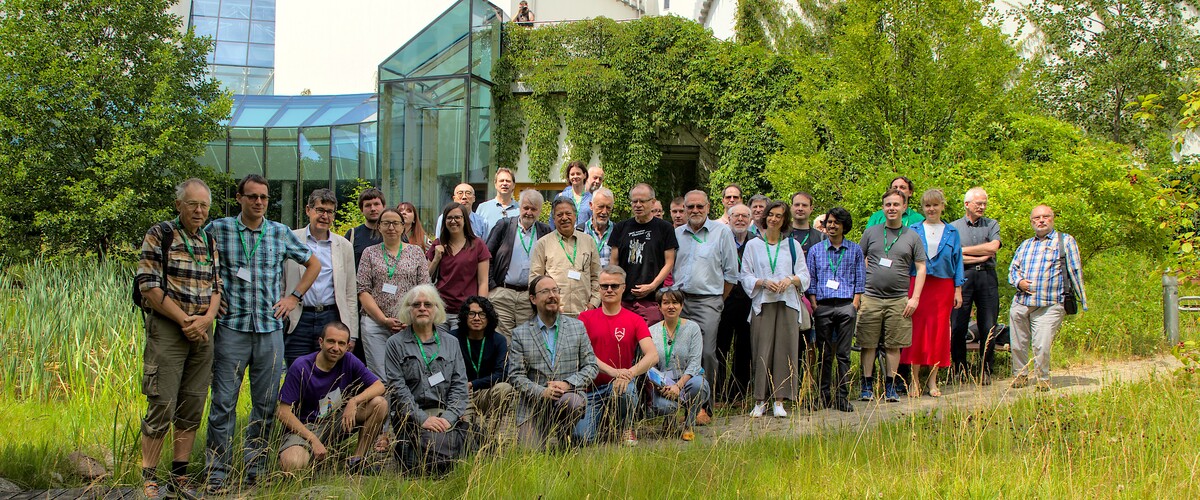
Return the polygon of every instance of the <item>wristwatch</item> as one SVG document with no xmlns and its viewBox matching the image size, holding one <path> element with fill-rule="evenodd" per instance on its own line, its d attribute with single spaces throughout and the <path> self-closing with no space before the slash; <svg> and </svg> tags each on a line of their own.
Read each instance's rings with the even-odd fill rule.
<svg viewBox="0 0 1200 500">
<path fill-rule="evenodd" d="M 298 299 L 298 300 L 302 300 L 303 296 L 304 295 L 300 293 L 296 290 L 293 290 L 290 295 Z"/>
</svg>

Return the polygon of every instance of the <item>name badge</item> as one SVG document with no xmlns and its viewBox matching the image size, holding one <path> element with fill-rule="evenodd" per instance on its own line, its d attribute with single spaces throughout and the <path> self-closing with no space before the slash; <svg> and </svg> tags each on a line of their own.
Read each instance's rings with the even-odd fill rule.
<svg viewBox="0 0 1200 500">
<path fill-rule="evenodd" d="M 826 287 L 833 290 L 837 290 L 839 288 L 840 284 L 838 281 L 831 279 L 826 282 Z"/>
<path fill-rule="evenodd" d="M 881 267 L 890 268 L 892 265 L 893 260 L 886 258 L 880 258 L 879 262 L 878 263 Z"/>
<path fill-rule="evenodd" d="M 521 269 L 519 275 L 521 277 L 525 277 L 526 280 L 530 273 L 530 267 L 528 265 L 521 267 Z"/>
<path fill-rule="evenodd" d="M 664 383 L 667 385 L 673 385 L 675 381 L 675 372 L 672 370 L 668 370 L 663 373 L 664 379 Z"/>
<path fill-rule="evenodd" d="M 236 273 L 236 277 L 248 283 L 252 282 L 252 277 L 251 273 L 249 269 L 244 267 L 240 267 Z"/>
<path fill-rule="evenodd" d="M 394 295 L 399 291 L 397 285 L 389 283 L 384 283 L 382 286 L 382 292 L 387 294 Z"/>
<path fill-rule="evenodd" d="M 582 276 L 580 272 L 575 270 L 569 270 L 567 274 L 568 278 L 574 280 L 580 280 Z"/>
<path fill-rule="evenodd" d="M 437 372 L 427 378 L 430 386 L 435 386 L 445 381 L 445 378 L 441 372 Z"/>
</svg>

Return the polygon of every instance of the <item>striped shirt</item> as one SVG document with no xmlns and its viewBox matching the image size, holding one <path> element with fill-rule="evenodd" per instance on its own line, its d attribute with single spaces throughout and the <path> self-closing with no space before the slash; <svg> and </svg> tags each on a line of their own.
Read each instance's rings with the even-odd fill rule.
<svg viewBox="0 0 1200 500">
<path fill-rule="evenodd" d="M 1081 260 L 1076 240 L 1070 235 L 1053 230 L 1041 239 L 1035 236 L 1024 241 L 1015 252 L 1009 271 L 1009 281 L 1015 288 L 1022 279 L 1031 281 L 1030 289 L 1032 293 L 1027 293 L 1018 289 L 1014 298 L 1017 303 L 1030 307 L 1043 307 L 1060 303 L 1064 290 L 1061 267 L 1058 263 L 1059 255 L 1059 235 L 1062 235 L 1066 256 L 1066 266 L 1069 270 L 1076 295 L 1082 308 L 1087 310 L 1082 278 Z"/>
<path fill-rule="evenodd" d="M 865 292 L 865 261 L 861 247 L 852 241 L 844 239 L 839 248 L 834 248 L 828 240 L 824 240 L 811 247 L 806 257 L 809 270 L 813 277 L 806 292 L 817 300 L 834 299 L 850 299 Z M 836 289 L 832 288 L 833 283 L 836 283 Z"/>
<path fill-rule="evenodd" d="M 201 315 L 207 313 L 213 293 L 221 293 L 221 281 L 216 272 L 217 255 L 209 256 L 209 245 L 201 235 L 190 235 L 172 222 L 167 222 L 175 231 L 168 253 L 164 270 L 161 244 L 162 228 L 160 224 L 156 224 L 147 231 L 142 244 L 135 280 L 143 294 L 153 288 L 163 288 L 167 297 L 175 301 L 186 315 Z M 211 265 L 202 265 L 197 261 L 209 262 Z M 147 298 L 142 307 L 149 307 Z M 192 251 L 187 251 L 189 243 Z"/>
<path fill-rule="evenodd" d="M 267 333 L 284 328 L 283 320 L 274 318 L 273 305 L 280 300 L 283 288 L 283 261 L 287 258 L 304 265 L 313 253 L 287 226 L 264 218 L 258 229 L 249 229 L 243 223 L 240 216 L 216 219 L 207 228 L 215 237 L 219 254 L 223 256 L 219 271 L 228 308 L 227 313 L 219 319 L 221 325 L 236 331 L 255 333 Z M 237 276 L 242 269 L 249 277 L 249 282 Z"/>
</svg>

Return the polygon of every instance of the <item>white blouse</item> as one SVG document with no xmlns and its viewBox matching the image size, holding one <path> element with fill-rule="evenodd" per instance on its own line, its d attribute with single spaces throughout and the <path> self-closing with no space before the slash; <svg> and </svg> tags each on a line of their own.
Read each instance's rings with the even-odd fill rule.
<svg viewBox="0 0 1200 500">
<path fill-rule="evenodd" d="M 783 237 L 777 245 L 768 245 L 764 238 L 753 238 L 746 243 L 743 256 L 740 280 L 743 287 L 752 300 L 751 317 L 761 314 L 762 304 L 784 301 L 786 306 L 800 312 L 803 307 L 800 297 L 801 290 L 807 290 L 811 280 L 807 267 L 804 253 L 800 243 L 789 237 Z M 790 286 L 781 294 L 772 292 L 764 287 L 755 289 L 755 283 L 760 279 L 777 281 L 797 275 L 800 279 L 800 287 Z M 797 314 L 798 319 L 803 322 L 803 314 Z M 774 270 L 771 265 L 773 257 L 775 262 Z M 794 246 L 795 258 L 791 251 Z"/>
<path fill-rule="evenodd" d="M 928 222 L 923 222 L 922 225 L 924 232 L 926 244 L 926 256 L 928 261 L 932 261 L 937 254 L 945 227 L 945 223 L 940 222 L 936 224 L 931 224 Z"/>
</svg>

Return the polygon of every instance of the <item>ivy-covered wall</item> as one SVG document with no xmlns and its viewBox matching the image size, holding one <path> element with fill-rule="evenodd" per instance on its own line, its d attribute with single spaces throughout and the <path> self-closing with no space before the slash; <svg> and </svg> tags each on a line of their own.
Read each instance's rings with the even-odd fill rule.
<svg viewBox="0 0 1200 500">
<path fill-rule="evenodd" d="M 770 192 L 761 175 L 768 156 L 780 147 L 775 135 L 763 121 L 772 111 L 794 107 L 799 99 L 792 92 L 799 75 L 786 59 L 759 46 L 718 40 L 697 23 L 673 16 L 657 16 L 621 23 L 604 18 L 534 29 L 506 28 L 503 55 L 497 70 L 496 103 L 500 120 L 496 134 L 498 166 L 517 168 L 523 142 L 528 154 L 527 177 L 536 182 L 547 181 L 571 160 L 588 161 L 596 149 L 606 170 L 606 184 L 619 194 L 640 181 L 674 194 L 691 187 L 717 187 L 736 181 L 750 192 Z M 665 172 L 660 172 L 661 146 L 678 142 L 681 134 L 697 138 L 705 157 L 716 163 L 711 171 L 697 173 L 698 186 L 675 186 Z M 567 154 L 559 155 L 559 133 L 565 123 Z M 511 83 L 519 80 L 531 93 L 512 94 Z"/>
</svg>

